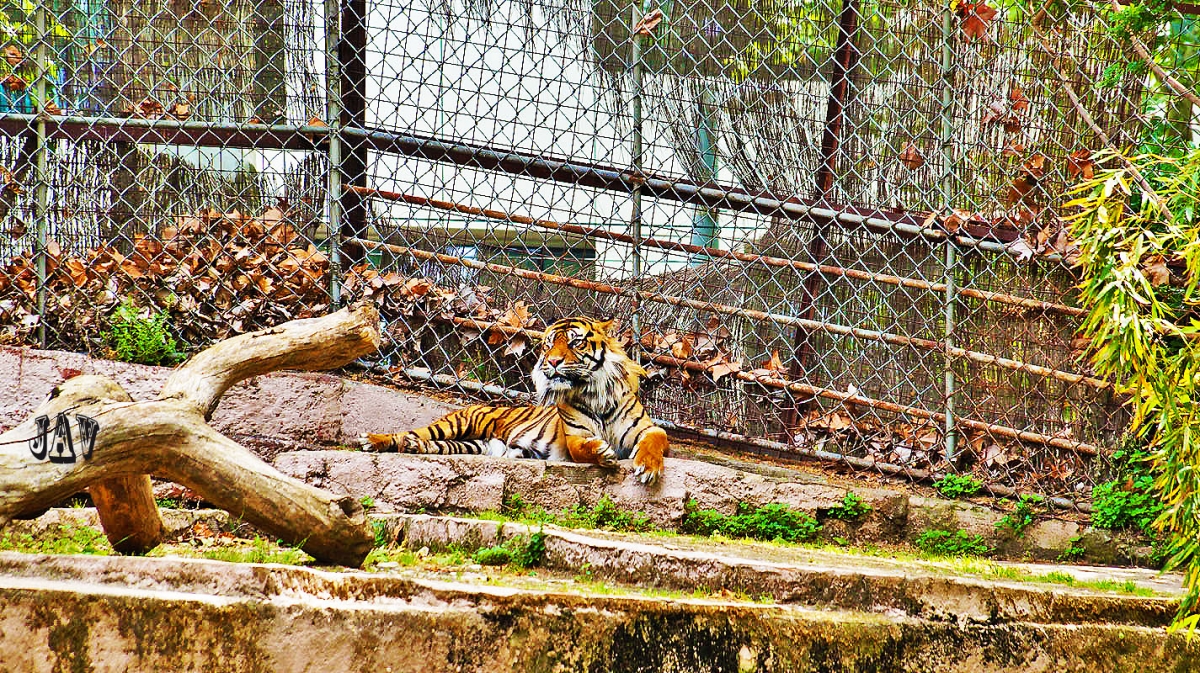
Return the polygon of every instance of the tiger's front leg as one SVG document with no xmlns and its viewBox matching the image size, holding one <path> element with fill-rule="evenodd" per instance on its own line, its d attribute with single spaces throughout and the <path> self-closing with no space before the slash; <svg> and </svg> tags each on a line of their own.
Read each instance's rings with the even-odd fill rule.
<svg viewBox="0 0 1200 673">
<path fill-rule="evenodd" d="M 634 475 L 640 477 L 641 483 L 649 485 L 659 481 L 664 469 L 664 458 L 668 450 L 669 444 L 666 432 L 662 429 L 655 426 L 644 431 L 638 439 L 633 458 L 635 466 Z"/>
<path fill-rule="evenodd" d="M 565 439 L 568 451 L 573 462 L 594 464 L 604 467 L 616 467 L 618 463 L 618 454 L 606 441 L 598 437 L 582 437 L 568 434 Z"/>
</svg>

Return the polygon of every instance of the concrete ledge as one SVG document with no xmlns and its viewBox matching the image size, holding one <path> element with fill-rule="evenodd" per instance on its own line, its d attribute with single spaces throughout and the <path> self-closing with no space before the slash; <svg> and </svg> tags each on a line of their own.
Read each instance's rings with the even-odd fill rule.
<svg viewBox="0 0 1200 673">
<path fill-rule="evenodd" d="M 286 567 L 175 560 L 104 557 L 49 557 L 0 554 L 0 667 L 16 671 L 146 671 L 179 670 L 406 672 L 580 671 L 622 673 L 669 670 L 679 673 L 849 671 L 930 673 L 1136 671 L 1143 673 L 1192 670 L 1200 663 L 1200 649 L 1158 628 L 1098 625 L 1043 625 L 1021 622 L 998 625 L 963 625 L 897 616 L 712 601 L 603 596 L 528 591 Z"/>
<path fill-rule="evenodd" d="M 826 511 L 841 504 L 848 489 L 817 480 L 802 482 L 737 470 L 700 461 L 667 458 L 662 481 L 648 488 L 632 476 L 632 463 L 624 460 L 617 470 L 564 462 L 500 459 L 478 456 L 428 456 L 405 454 L 379 454 L 350 451 L 299 451 L 278 455 L 274 465 L 284 473 L 333 492 L 372 497 L 383 511 L 499 511 L 506 497 L 519 496 L 525 504 L 556 511 L 582 504 L 590 507 L 606 495 L 621 508 L 644 512 L 656 525 L 676 526 L 683 517 L 686 502 L 693 498 L 699 506 L 733 514 L 739 502 L 754 504 L 783 503 L 811 512 Z M 854 488 L 875 509 L 869 523 L 871 538 L 902 539 L 907 513 L 908 496 L 881 489 Z"/>
<path fill-rule="evenodd" d="M 688 591 L 699 589 L 741 591 L 753 596 L 768 596 L 777 601 L 815 607 L 909 616 L 928 620 L 972 624 L 1031 622 L 1042 624 L 1120 624 L 1161 628 L 1169 625 L 1178 605 L 1176 599 L 1129 596 L 1050 584 L 992 580 L 954 574 L 949 570 L 923 564 L 802 549 L 777 550 L 775 556 L 794 560 L 757 559 L 748 548 L 702 549 L 674 548 L 668 538 L 660 544 L 634 539 L 609 539 L 551 527 L 531 528 L 518 524 L 418 515 L 400 515 L 393 523 L 396 541 L 409 549 L 457 547 L 471 549 L 499 544 L 503 540 L 541 530 L 545 535 L 545 568 L 574 573 L 585 567 L 591 577 L 639 586 Z M 1072 567 L 1045 567 L 1040 572 L 1055 570 L 1070 574 Z"/>
</svg>

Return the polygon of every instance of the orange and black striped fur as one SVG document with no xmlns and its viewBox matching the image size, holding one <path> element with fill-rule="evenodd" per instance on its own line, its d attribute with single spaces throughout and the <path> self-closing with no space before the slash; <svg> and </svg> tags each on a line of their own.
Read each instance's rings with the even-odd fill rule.
<svg viewBox="0 0 1200 673">
<path fill-rule="evenodd" d="M 364 450 L 459 454 L 463 453 L 564 460 L 614 467 L 618 459 L 632 458 L 637 474 L 643 483 L 652 483 L 661 476 L 668 443 L 666 432 L 654 425 L 638 399 L 639 381 L 646 371 L 629 357 L 608 331 L 612 321 L 594 321 L 584 318 L 569 318 L 554 323 L 545 332 L 541 353 L 532 373 L 540 404 L 521 407 L 474 405 L 454 412 L 427 427 L 400 434 L 367 434 L 364 439 Z"/>
</svg>

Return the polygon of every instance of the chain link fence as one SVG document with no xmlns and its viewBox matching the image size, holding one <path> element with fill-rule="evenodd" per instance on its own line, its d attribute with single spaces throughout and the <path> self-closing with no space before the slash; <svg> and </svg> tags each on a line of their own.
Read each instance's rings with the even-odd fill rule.
<svg viewBox="0 0 1200 673">
<path fill-rule="evenodd" d="M 1092 170 L 1093 151 L 1139 144 L 1164 125 L 1187 130 L 1196 114 L 1136 66 L 1108 26 L 1107 5 L 924 4 L 890 0 L 391 0 L 84 1 L 7 2 L 0 3 L 0 342 L 167 363 L 221 338 L 369 298 L 380 304 L 390 343 L 371 367 L 395 379 L 491 397 L 526 399 L 539 331 L 570 314 L 617 318 L 619 335 L 651 371 L 643 392 L 652 414 L 666 427 L 761 452 L 821 459 L 915 480 L 971 472 L 997 495 L 1034 492 L 1086 507 L 1092 485 L 1106 478 L 1127 419 L 1122 400 L 1079 359 L 1072 244 L 1058 220 L 1066 186 Z M 1198 72 L 1195 19 L 1183 12 L 1160 39 L 1174 41 L 1172 73 L 1190 82 Z"/>
</svg>

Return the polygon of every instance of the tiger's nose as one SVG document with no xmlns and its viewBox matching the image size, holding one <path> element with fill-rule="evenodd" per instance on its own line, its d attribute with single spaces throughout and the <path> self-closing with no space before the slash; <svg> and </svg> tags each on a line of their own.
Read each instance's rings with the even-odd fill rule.
<svg viewBox="0 0 1200 673">
<path fill-rule="evenodd" d="M 552 367 L 556 367 L 562 363 L 564 358 L 561 356 L 547 356 L 545 360 L 547 364 Z"/>
</svg>

